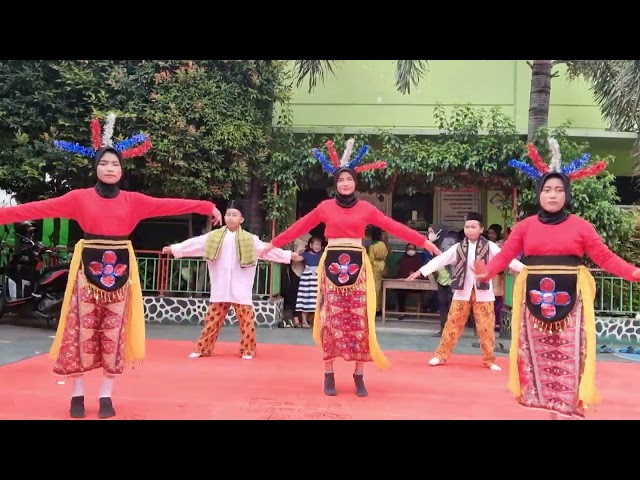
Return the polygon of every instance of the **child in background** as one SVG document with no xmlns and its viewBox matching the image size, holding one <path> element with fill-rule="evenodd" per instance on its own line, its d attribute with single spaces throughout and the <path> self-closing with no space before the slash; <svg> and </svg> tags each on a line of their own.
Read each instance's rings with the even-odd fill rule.
<svg viewBox="0 0 640 480">
<path fill-rule="evenodd" d="M 322 241 L 321 237 L 313 236 L 309 241 L 306 249 L 301 255 L 299 261 L 304 261 L 305 267 L 300 278 L 295 311 L 302 312 L 302 328 L 310 328 L 312 323 L 316 308 L 318 284 L 317 275 L 317 269 L 323 252 Z"/>
</svg>

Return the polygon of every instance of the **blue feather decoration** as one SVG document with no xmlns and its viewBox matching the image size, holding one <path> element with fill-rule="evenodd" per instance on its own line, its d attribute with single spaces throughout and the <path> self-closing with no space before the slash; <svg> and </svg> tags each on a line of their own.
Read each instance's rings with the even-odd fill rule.
<svg viewBox="0 0 640 480">
<path fill-rule="evenodd" d="M 121 152 L 130 148 L 137 144 L 145 142 L 149 138 L 145 135 L 141 133 L 135 135 L 116 144 L 114 147 L 117 151 Z"/>
<path fill-rule="evenodd" d="M 562 168 L 562 172 L 566 175 L 568 175 L 577 171 L 587 165 L 590 159 L 590 153 L 585 153 L 579 158 L 573 161 L 568 165 L 567 165 Z"/>
<path fill-rule="evenodd" d="M 86 156 L 84 157 L 94 158 L 95 152 L 92 148 L 84 147 L 78 144 L 65 141 L 57 141 L 57 140 L 53 142 L 55 147 L 62 150 L 79 155 Z"/>
<path fill-rule="evenodd" d="M 320 161 L 322 165 L 324 170 L 328 173 L 332 175 L 334 174 L 336 170 L 335 168 L 330 162 L 325 155 L 318 150 L 319 149 L 313 148 L 312 152 L 316 158 Z"/>
<path fill-rule="evenodd" d="M 367 144 L 363 145 L 354 159 L 350 161 L 349 165 L 348 163 L 348 168 L 352 169 L 358 165 L 366 154 L 368 153 L 369 147 Z"/>
<path fill-rule="evenodd" d="M 533 179 L 538 179 L 542 177 L 541 173 L 537 169 L 523 161 L 513 159 L 508 162 L 508 165 L 513 168 L 517 169 L 521 171 L 528 176 Z"/>
</svg>

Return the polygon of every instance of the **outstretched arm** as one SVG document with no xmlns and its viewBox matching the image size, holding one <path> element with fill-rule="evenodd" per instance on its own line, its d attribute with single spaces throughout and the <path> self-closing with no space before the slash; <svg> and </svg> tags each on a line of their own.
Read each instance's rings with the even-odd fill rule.
<svg viewBox="0 0 640 480">
<path fill-rule="evenodd" d="M 640 272 L 634 265 L 630 264 L 611 251 L 604 243 L 593 226 L 585 220 L 582 234 L 585 250 L 588 256 L 601 268 L 617 276 L 625 279 L 629 281 L 638 281 L 640 278 Z"/>
<path fill-rule="evenodd" d="M 297 238 L 311 230 L 321 222 L 320 209 L 320 205 L 306 215 L 302 217 L 295 222 L 284 231 L 271 240 L 270 245 L 274 247 L 279 248 L 291 242 Z"/>
<path fill-rule="evenodd" d="M 163 198 L 153 197 L 138 193 L 133 193 L 133 198 L 136 205 L 133 205 L 134 211 L 139 220 L 150 218 L 195 213 L 203 215 L 213 215 L 216 220 L 215 224 L 221 223 L 221 215 L 215 204 L 209 201 L 187 199 L 167 198 Z"/>
<path fill-rule="evenodd" d="M 447 266 L 455 263 L 456 257 L 457 248 L 453 247 L 447 250 L 442 254 L 435 257 L 431 260 L 425 265 L 419 269 L 419 273 L 426 277 L 431 274 L 437 271 L 442 269 Z"/>
<path fill-rule="evenodd" d="M 389 217 L 373 206 L 370 218 L 370 223 L 386 231 L 408 243 L 423 247 L 433 254 L 439 254 L 440 252 L 435 245 L 426 238 L 414 230 L 403 224 Z"/>
<path fill-rule="evenodd" d="M 509 263 L 509 268 L 520 273 L 525 266 L 519 260 L 515 259 Z M 497 256 L 500 253 L 501 249 L 496 243 L 490 241 L 489 243 L 490 251 L 493 257 Z"/>
<path fill-rule="evenodd" d="M 175 258 L 192 257 L 202 257 L 205 252 L 206 238 L 207 240 L 208 233 L 203 235 L 191 238 L 183 242 L 166 247 L 165 246 L 162 253 L 171 253 Z"/>
<path fill-rule="evenodd" d="M 483 280 L 492 278 L 497 274 L 507 268 L 517 256 L 521 252 L 524 250 L 523 245 L 524 224 L 522 223 L 517 223 L 502 248 L 492 260 L 486 265 L 486 275 L 477 275 L 479 279 Z M 517 262 L 521 265 L 514 264 L 516 267 L 522 265 L 521 262 Z M 517 271 L 521 271 L 522 267 L 521 268 Z M 510 267 L 516 270 L 516 268 Z"/>
<path fill-rule="evenodd" d="M 267 244 L 261 241 L 258 237 L 254 235 L 254 244 L 256 253 L 261 260 L 271 261 L 277 263 L 290 264 L 295 258 L 299 257 L 294 252 L 287 250 L 283 250 L 279 248 L 275 248 L 267 252 L 266 255 L 262 255 L 262 251 L 267 247 Z"/>
<path fill-rule="evenodd" d="M 78 210 L 78 191 L 72 191 L 62 196 L 45 200 L 32 202 L 10 207 L 0 208 L 0 224 L 9 224 L 29 220 L 35 220 L 51 218 L 65 218 L 77 220 L 75 215 Z"/>
</svg>

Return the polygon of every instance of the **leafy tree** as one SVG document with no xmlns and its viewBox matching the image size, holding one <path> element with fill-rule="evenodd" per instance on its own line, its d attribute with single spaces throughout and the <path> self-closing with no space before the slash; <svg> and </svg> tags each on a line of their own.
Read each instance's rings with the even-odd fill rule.
<svg viewBox="0 0 640 480">
<path fill-rule="evenodd" d="M 583 61 L 567 61 L 568 74 L 570 79 L 585 78 L 589 83 L 595 99 L 600 107 L 604 119 L 612 130 L 634 132 L 638 134 L 634 148 L 634 156 L 638 158 L 635 169 L 640 173 L 640 60 L 583 60 Z"/>
<path fill-rule="evenodd" d="M 287 79 L 286 62 L 273 60 L 178 60 L 128 61 L 0 61 L 0 187 L 16 194 L 21 202 L 59 195 L 70 189 L 93 184 L 86 159 L 52 149 L 52 140 L 59 139 L 90 145 L 89 121 L 95 114 L 103 118 L 112 110 L 118 116 L 114 136 L 117 140 L 141 130 L 151 137 L 154 147 L 143 158 L 126 163 L 125 187 L 154 195 L 218 199 L 250 197 L 250 216 L 256 220 L 264 217 L 259 212 L 260 189 L 249 186 L 272 181 L 263 176 L 261 166 L 269 161 L 270 153 L 273 106 L 285 98 L 291 87 Z"/>
<path fill-rule="evenodd" d="M 496 108 L 488 111 L 474 109 L 469 106 L 456 107 L 448 116 L 442 106 L 435 109 L 435 114 L 441 133 L 435 138 L 412 136 L 400 137 L 381 129 L 376 135 L 350 135 L 336 134 L 329 137 L 308 133 L 304 135 L 294 135 L 290 129 L 283 127 L 275 131 L 274 139 L 276 143 L 271 161 L 264 169 L 265 175 L 278 182 L 280 193 L 277 198 L 270 194 L 267 199 L 269 217 L 277 220 L 279 230 L 288 224 L 291 201 L 300 192 L 312 185 L 323 185 L 331 192 L 332 184 L 311 152 L 312 147 L 321 147 L 330 138 L 340 150 L 349 137 L 354 137 L 357 147 L 365 143 L 371 145 L 372 149 L 365 161 L 384 160 L 389 164 L 385 171 L 362 172 L 358 189 L 375 193 L 399 193 L 432 192 L 438 187 L 452 188 L 470 186 L 501 190 L 510 195 L 515 179 L 513 170 L 508 167 L 508 160 L 524 152 L 524 143 L 517 133 L 513 121 Z M 290 108 L 284 108 L 279 120 L 283 126 L 290 124 Z"/>
<path fill-rule="evenodd" d="M 359 189 L 377 193 L 401 193 L 432 192 L 438 187 L 455 188 L 476 187 L 503 191 L 505 195 L 504 210 L 511 213 L 513 187 L 518 187 L 517 201 L 520 218 L 536 213 L 535 185 L 526 177 L 507 165 L 510 159 L 526 157 L 526 141 L 517 132 L 514 121 L 496 108 L 487 111 L 466 106 L 455 107 L 448 116 L 444 108 L 437 106 L 435 116 L 441 133 L 435 138 L 410 136 L 402 138 L 383 130 L 376 135 L 353 135 L 357 145 L 368 143 L 372 145 L 371 160 L 386 160 L 390 167 L 384 171 L 361 173 Z M 311 134 L 296 136 L 289 129 L 283 128 L 278 131 L 271 163 L 266 168 L 267 175 L 281 186 L 278 198 L 268 196 L 270 218 L 277 219 L 279 230 L 288 224 L 291 200 L 297 194 L 312 185 L 324 185 L 331 192 L 331 184 L 311 152 L 312 148 L 321 146 L 330 137 L 339 150 L 348 138 L 340 133 L 329 137 Z M 575 183 L 573 190 L 573 212 L 592 222 L 612 250 L 621 253 L 633 230 L 633 215 L 615 205 L 618 200 L 614 175 L 606 171 L 595 178 L 585 179 Z M 590 145 L 573 143 L 567 135 L 568 124 L 551 132 L 559 141 L 564 160 L 569 162 L 588 150 Z M 548 159 L 547 129 L 540 129 L 533 139 L 542 155 Z M 282 125 L 288 124 L 289 109 L 284 109 L 281 118 Z M 614 162 L 614 157 L 606 157 L 607 161 Z"/>
</svg>

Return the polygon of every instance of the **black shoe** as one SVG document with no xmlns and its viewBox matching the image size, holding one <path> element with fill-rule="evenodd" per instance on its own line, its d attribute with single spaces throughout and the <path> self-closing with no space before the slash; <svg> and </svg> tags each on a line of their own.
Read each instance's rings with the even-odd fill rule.
<svg viewBox="0 0 640 480">
<path fill-rule="evenodd" d="M 359 397 L 366 397 L 368 396 L 368 392 L 365 386 L 363 378 L 363 374 L 355 374 L 355 372 L 353 376 L 356 387 L 356 395 Z"/>
<path fill-rule="evenodd" d="M 336 396 L 337 392 L 335 386 L 335 378 L 333 372 L 325 372 L 324 383 L 324 391 L 325 395 L 330 396 Z"/>
<path fill-rule="evenodd" d="M 115 409 L 113 408 L 112 401 L 110 397 L 102 397 L 99 399 L 100 405 L 98 416 L 100 418 L 110 418 L 116 415 Z"/>
<path fill-rule="evenodd" d="M 84 403 L 84 396 L 76 396 L 71 399 L 69 414 L 71 418 L 85 418 L 86 414 Z"/>
</svg>

